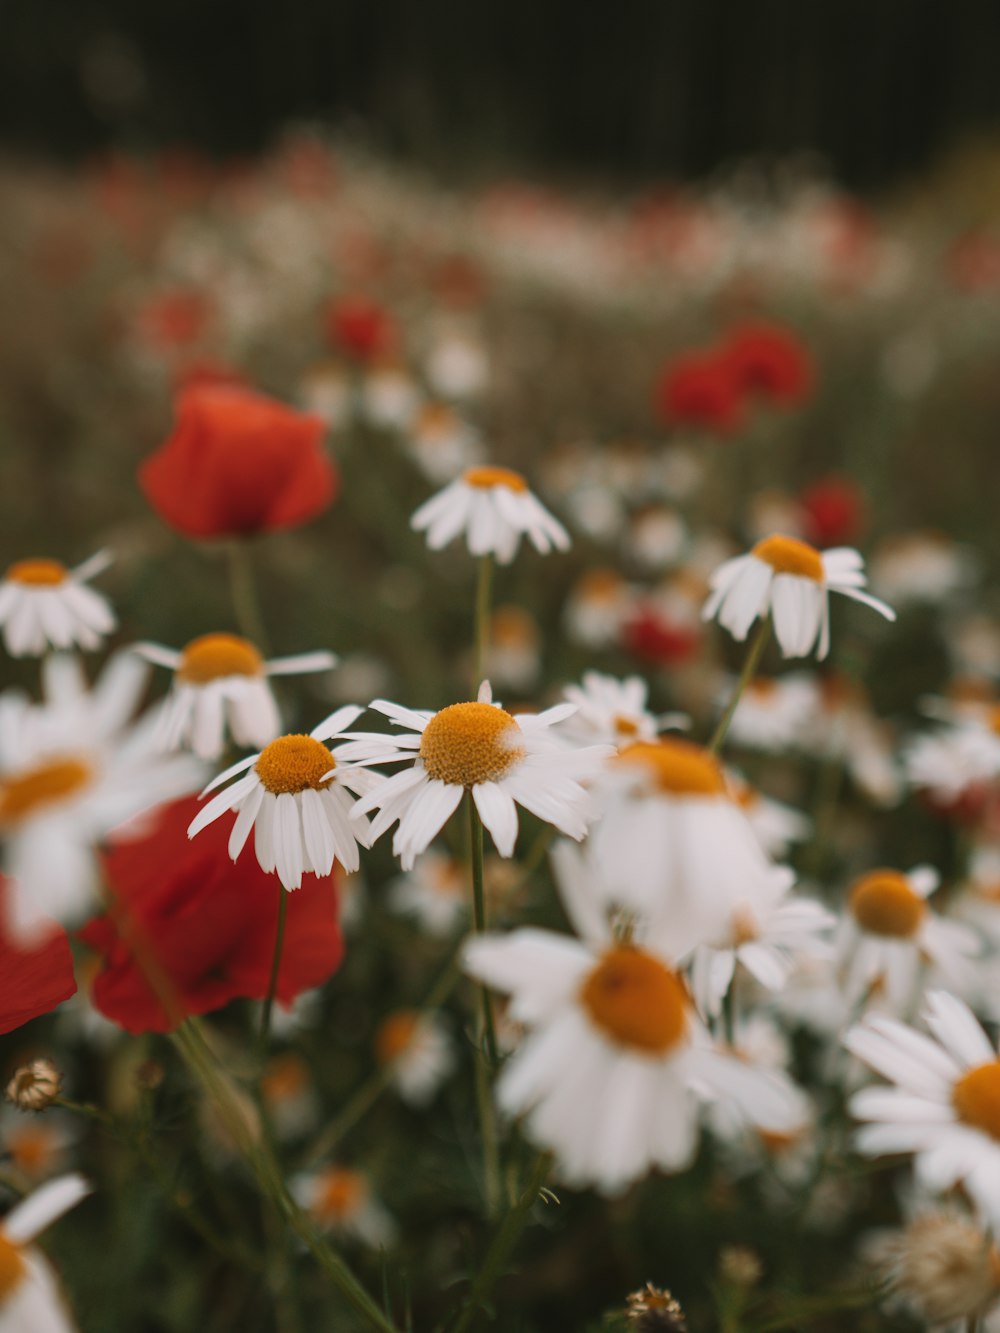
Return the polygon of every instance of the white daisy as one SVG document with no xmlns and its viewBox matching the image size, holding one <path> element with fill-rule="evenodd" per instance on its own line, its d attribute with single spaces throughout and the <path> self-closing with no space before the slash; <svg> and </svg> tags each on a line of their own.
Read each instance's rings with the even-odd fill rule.
<svg viewBox="0 0 1000 1333">
<path fill-rule="evenodd" d="M 391 1067 L 391 1083 L 405 1101 L 418 1108 L 428 1106 L 442 1084 L 454 1068 L 455 1060 L 453 1045 L 440 1016 L 432 1012 L 404 1009 L 391 1012 L 380 1024 L 375 1035 L 375 1048 L 378 1061 L 384 1067 Z"/>
<path fill-rule="evenodd" d="M 70 1174 L 51 1181 L 20 1202 L 0 1220 L 0 1328 L 5 1333 L 73 1333 L 74 1325 L 67 1312 L 54 1274 L 43 1256 L 29 1246 L 36 1236 L 91 1193 L 91 1187 L 80 1175 Z"/>
<path fill-rule="evenodd" d="M 465 945 L 465 969 L 482 982 L 511 996 L 509 1017 L 533 1030 L 504 1067 L 496 1087 L 500 1109 L 512 1116 L 523 1115 L 526 1136 L 556 1154 L 559 1175 L 572 1186 L 593 1185 L 607 1194 L 618 1194 L 654 1166 L 675 1172 L 689 1165 L 696 1151 L 699 1103 L 717 1099 L 738 1101 L 742 1119 L 780 1131 L 796 1123 L 799 1099 L 785 1079 L 773 1072 L 754 1069 L 714 1047 L 699 1020 L 683 978 L 675 970 L 662 933 L 650 930 L 640 944 L 615 941 L 597 904 L 577 886 L 566 898 L 566 909 L 583 940 L 536 929 L 520 929 L 507 936 L 474 936 Z"/>
<path fill-rule="evenodd" d="M 731 770 L 726 771 L 731 793 L 740 805 L 767 856 L 785 857 L 794 843 L 805 841 L 811 833 L 812 821 L 801 812 L 786 804 L 765 795 L 748 784 L 742 777 Z"/>
<path fill-rule="evenodd" d="M 899 604 L 942 603 L 974 582 L 977 571 L 976 563 L 970 551 L 956 544 L 943 534 L 935 532 L 912 532 L 887 538 L 881 542 L 874 552 L 871 563 L 872 584 L 879 592 Z"/>
<path fill-rule="evenodd" d="M 816 703 L 810 722 L 800 740 L 803 749 L 823 759 L 833 759 L 843 764 L 855 784 L 875 804 L 886 807 L 895 805 L 901 797 L 902 787 L 895 738 L 889 727 L 873 713 L 867 693 L 859 681 L 833 672 L 819 680 Z"/>
<path fill-rule="evenodd" d="M 0 584 L 0 622 L 7 650 L 13 657 L 41 656 L 50 649 L 66 649 L 76 646 L 89 650 L 98 649 L 103 638 L 116 627 L 116 619 L 107 600 L 86 585 L 88 580 L 105 569 L 111 562 L 111 554 L 103 550 L 71 570 L 56 560 L 38 558 L 21 560 L 10 566 Z"/>
<path fill-rule="evenodd" d="M 603 807 L 588 844 L 588 854 L 601 895 L 616 905 L 653 918 L 663 915 L 670 921 L 677 958 L 716 936 L 737 904 L 748 903 L 761 910 L 776 902 L 792 883 L 791 871 L 770 864 L 749 822 L 732 795 L 720 763 L 707 749 L 675 736 L 639 742 L 623 747 L 594 784 L 595 797 Z"/>
<path fill-rule="evenodd" d="M 452 934 L 467 917 L 469 908 L 469 892 L 468 869 L 458 860 L 439 851 L 429 850 L 416 858 L 413 869 L 390 882 L 387 902 L 393 910 L 414 917 L 422 929 L 437 937 L 446 937 Z"/>
<path fill-rule="evenodd" d="M 692 991 L 703 1013 L 714 1018 L 721 1012 L 722 1002 L 740 966 L 758 985 L 769 991 L 781 991 L 801 958 L 823 959 L 831 957 L 832 949 L 826 937 L 836 919 L 818 903 L 809 899 L 787 896 L 761 908 L 745 901 L 734 904 L 725 922 L 711 941 L 698 947 L 693 956 L 690 970 Z"/>
<path fill-rule="evenodd" d="M 353 818 L 378 808 L 370 830 L 372 842 L 398 821 L 392 849 L 408 871 L 455 810 L 466 790 L 470 790 L 479 815 L 502 857 L 512 856 L 518 832 L 517 804 L 574 839 L 581 839 L 596 812 L 584 786 L 612 750 L 605 745 L 571 749 L 550 728 L 574 712 L 572 704 L 560 704 L 539 714 L 510 714 L 493 702 L 489 683 L 483 682 L 476 702 L 453 704 L 435 713 L 410 710 L 385 700 L 376 700 L 370 706 L 409 732 L 396 737 L 376 733 L 360 734 L 342 750 L 344 758 L 374 765 L 412 759 L 405 768 L 376 785 L 355 807 Z"/>
<path fill-rule="evenodd" d="M 493 553 L 501 564 L 509 564 L 516 555 L 522 536 L 526 535 L 539 553 L 568 549 L 570 540 L 565 528 L 549 513 L 529 489 L 520 473 L 501 467 L 483 466 L 467 469 L 462 475 L 424 503 L 411 517 L 411 526 L 418 531 L 426 531 L 428 547 L 439 551 L 461 533 L 465 533 L 470 553 L 477 556 Z"/>
<path fill-rule="evenodd" d="M 818 704 L 818 689 L 815 681 L 807 676 L 794 673 L 783 677 L 757 676 L 748 683 L 741 696 L 730 723 L 728 738 L 731 744 L 774 753 L 781 753 L 797 745 L 807 731 Z M 731 699 L 736 681 L 730 678 L 719 700 L 720 709 Z"/>
<path fill-rule="evenodd" d="M 152 643 L 135 644 L 133 650 L 145 659 L 174 671 L 174 685 L 161 713 L 157 739 L 162 748 L 169 751 L 188 745 L 201 759 L 216 759 L 224 752 L 227 728 L 237 746 L 261 748 L 281 733 L 280 716 L 267 677 L 325 671 L 333 667 L 338 659 L 331 653 L 322 651 L 264 661 L 256 647 L 247 639 L 228 633 L 212 633 L 195 638 L 180 652 Z"/>
<path fill-rule="evenodd" d="M 583 575 L 571 592 L 565 606 L 564 619 L 567 632 L 572 640 L 591 648 L 603 648 L 617 642 L 636 605 L 635 591 L 614 570 L 597 568 Z"/>
<path fill-rule="evenodd" d="M 861 554 L 850 548 L 835 548 L 821 552 L 797 538 L 775 534 L 757 543 L 748 554 L 725 561 L 710 577 L 711 593 L 701 613 L 705 621 L 714 617 L 740 642 L 745 639 L 753 622 L 770 614 L 778 642 L 785 657 L 803 657 L 817 647 L 817 657 L 825 658 L 829 650 L 829 591 L 834 591 L 870 606 L 891 621 L 896 614 L 889 606 L 863 591 L 866 581 Z"/>
<path fill-rule="evenodd" d="M 330 1166 L 294 1177 L 290 1182 L 290 1193 L 321 1229 L 361 1242 L 375 1250 L 393 1245 L 397 1234 L 395 1221 L 373 1193 L 367 1176 L 362 1172 L 339 1166 Z"/>
<path fill-rule="evenodd" d="M 979 938 L 968 927 L 941 917 L 930 910 L 926 901 L 939 884 L 939 875 L 929 866 L 918 866 L 905 874 L 891 869 L 876 869 L 854 881 L 835 941 L 837 965 L 845 1000 L 851 1008 L 872 999 L 880 1010 L 900 1015 L 909 1013 L 919 998 L 925 965 L 932 965 L 941 981 L 960 975 L 981 949 Z"/>
<path fill-rule="evenodd" d="M 637 675 L 621 679 L 594 671 L 588 671 L 583 674 L 582 685 L 569 685 L 563 690 L 566 698 L 577 710 L 565 725 L 564 731 L 580 740 L 603 742 L 618 746 L 640 740 L 653 740 L 661 729 L 668 727 L 687 727 L 687 719 L 679 714 L 658 716 L 650 712 L 647 705 L 648 684 Z"/>
<path fill-rule="evenodd" d="M 968 793 L 977 791 L 1000 776 L 1000 738 L 991 727 L 967 723 L 914 738 L 904 749 L 903 758 L 907 779 L 913 787 L 928 794 L 934 802 L 946 807 L 961 801 Z"/>
<path fill-rule="evenodd" d="M 243 775 L 209 801 L 188 827 L 189 839 L 228 811 L 238 811 L 229 840 L 229 856 L 236 861 L 253 829 L 258 862 L 267 873 L 275 872 L 286 891 L 300 888 L 303 873 L 329 876 L 336 859 L 348 873 L 359 868 L 358 844 L 369 846 L 367 821 L 350 819 L 353 802 L 351 795 L 369 789 L 371 774 L 342 765 L 343 747 L 332 751 L 324 742 L 335 740 L 364 711 L 357 706 L 344 706 L 306 735 L 292 734 L 276 738 L 259 753 L 241 760 L 220 774 L 203 790 L 202 797 L 237 775 Z"/>
<path fill-rule="evenodd" d="M 448 483 L 465 470 L 473 467 L 482 461 L 484 451 L 478 432 L 451 408 L 441 403 L 428 403 L 411 421 L 401 440 L 404 449 L 430 482 L 439 485 Z"/>
<path fill-rule="evenodd" d="M 539 676 L 541 667 L 541 636 L 537 620 L 517 605 L 498 606 L 491 618 L 485 664 L 485 673 L 491 681 L 496 682 L 501 686 L 522 691 L 530 691 Z"/>
<path fill-rule="evenodd" d="M 78 923 L 96 906 L 100 877 L 95 851 L 111 831 L 152 807 L 194 790 L 203 779 L 203 767 L 191 756 L 161 754 L 153 744 L 155 713 L 128 725 L 146 685 L 148 669 L 131 654 L 121 654 L 107 664 L 93 690 L 88 690 L 78 659 L 56 654 L 45 659 L 41 668 L 45 704 L 35 705 L 12 693 L 0 700 L 0 837 L 4 843 L 3 870 L 13 878 L 13 892 L 7 895 L 10 930 L 23 939 L 51 928 L 51 918 L 70 925 Z"/>
<path fill-rule="evenodd" d="M 855 1138 L 858 1151 L 869 1156 L 914 1152 L 918 1182 L 931 1192 L 942 1193 L 960 1184 L 994 1230 L 1000 1225 L 1000 1059 L 967 1005 L 945 991 L 929 992 L 923 1015 L 931 1036 L 886 1016 L 871 1016 L 849 1031 L 844 1041 L 851 1053 L 895 1085 L 891 1088 L 865 1088 L 851 1097 L 851 1113 L 866 1123 Z"/>
</svg>

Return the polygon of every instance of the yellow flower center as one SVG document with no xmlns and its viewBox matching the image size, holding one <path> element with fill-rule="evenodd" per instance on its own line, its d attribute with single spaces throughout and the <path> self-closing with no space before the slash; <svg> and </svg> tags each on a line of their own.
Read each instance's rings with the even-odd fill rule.
<svg viewBox="0 0 1000 1333">
<path fill-rule="evenodd" d="M 516 492 L 523 493 L 529 489 L 523 476 L 517 472 L 503 467 L 491 466 L 482 466 L 468 469 L 463 473 L 463 481 L 470 486 L 484 489 L 500 486 Z"/>
<path fill-rule="evenodd" d="M 655 741 L 639 742 L 624 747 L 617 756 L 618 762 L 644 767 L 653 777 L 659 790 L 677 796 L 708 795 L 714 796 L 726 794 L 726 787 L 723 772 L 719 763 L 705 748 L 685 740 L 663 738 Z"/>
<path fill-rule="evenodd" d="M 615 732 L 617 736 L 627 739 L 635 737 L 639 731 L 639 725 L 632 719 L 623 715 L 619 714 L 613 717 L 612 724 Z"/>
<path fill-rule="evenodd" d="M 306 1091 L 310 1084 L 309 1068 L 305 1060 L 292 1052 L 276 1058 L 269 1063 L 261 1079 L 261 1092 L 266 1102 L 279 1104 L 290 1101 Z"/>
<path fill-rule="evenodd" d="M 524 756 L 525 750 L 516 743 L 515 734 L 520 735 L 520 728 L 512 716 L 504 710 L 487 703 L 471 702 L 452 705 L 438 712 L 428 723 L 421 738 L 419 753 L 429 777 L 446 783 L 468 787 L 502 778 Z"/>
<path fill-rule="evenodd" d="M 822 559 L 818 551 L 808 544 L 798 539 L 780 535 L 773 535 L 757 543 L 752 549 L 752 554 L 769 565 L 778 574 L 789 574 L 810 579 L 818 583 L 823 583 L 824 575 Z"/>
<path fill-rule="evenodd" d="M 973 1068 L 964 1074 L 955 1084 L 952 1091 L 952 1104 L 959 1118 L 963 1123 L 975 1127 L 994 1139 L 1000 1141 L 1000 1059 Z"/>
<path fill-rule="evenodd" d="M 375 1041 L 376 1057 L 381 1064 L 388 1064 L 400 1057 L 410 1046 L 414 1038 L 419 1020 L 419 1014 L 410 1010 L 402 1010 L 391 1014 L 383 1021 L 377 1031 Z"/>
<path fill-rule="evenodd" d="M 682 1041 L 687 1031 L 689 1004 L 687 991 L 681 978 L 650 954 L 631 946 L 616 946 L 607 951 L 587 977 L 580 992 L 580 1000 L 595 1025 L 617 1043 L 651 1054 L 662 1055 Z"/>
<path fill-rule="evenodd" d="M 267 745 L 256 761 L 255 770 L 262 785 L 272 794 L 299 793 L 308 788 L 319 790 L 324 788 L 326 776 L 335 768 L 335 758 L 326 746 L 309 735 L 293 734 L 281 737 Z"/>
<path fill-rule="evenodd" d="M 91 767 L 81 759 L 74 757 L 59 757 L 44 762 L 0 781 L 0 826 L 14 824 L 32 816 L 46 806 L 56 804 L 74 795 L 91 781 L 93 775 Z"/>
<path fill-rule="evenodd" d="M 330 1168 L 320 1180 L 312 1210 L 321 1221 L 332 1223 L 342 1222 L 359 1208 L 367 1193 L 367 1184 L 359 1173 L 343 1168 Z"/>
<path fill-rule="evenodd" d="M 926 909 L 926 903 L 910 886 L 905 876 L 895 871 L 882 869 L 871 872 L 855 882 L 850 894 L 849 907 L 862 929 L 872 934 L 894 938 L 911 938 L 921 925 Z"/>
<path fill-rule="evenodd" d="M 248 640 L 228 633 L 215 633 L 202 636 L 190 642 L 183 651 L 176 673 L 178 679 L 186 684 L 202 685 L 217 679 L 232 676 L 258 676 L 263 674 L 263 660 L 257 648 Z"/>
<path fill-rule="evenodd" d="M 45 1173 L 59 1156 L 60 1144 L 57 1133 L 43 1124 L 29 1123 L 17 1127 L 17 1132 L 9 1136 L 6 1145 L 7 1152 L 15 1165 L 28 1176 L 33 1177 Z"/>
<path fill-rule="evenodd" d="M 19 1247 L 12 1243 L 0 1229 L 0 1313 L 2 1313 L 2 1305 L 13 1293 L 26 1273 L 26 1265 Z"/>
<path fill-rule="evenodd" d="M 8 569 L 6 575 L 7 580 L 30 586 L 59 586 L 67 579 L 67 569 L 62 563 L 51 559 L 38 558 L 22 560 L 11 565 Z"/>
</svg>

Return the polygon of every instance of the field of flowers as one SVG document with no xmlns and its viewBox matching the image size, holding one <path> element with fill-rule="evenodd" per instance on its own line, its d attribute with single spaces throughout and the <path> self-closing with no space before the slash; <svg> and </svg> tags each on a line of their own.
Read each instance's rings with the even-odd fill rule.
<svg viewBox="0 0 1000 1333">
<path fill-rule="evenodd" d="M 1000 621 L 994 451 L 1000 420 L 1000 210 L 929 188 L 876 209 L 791 166 L 624 198 L 510 182 L 452 191 L 300 132 L 259 161 L 218 166 L 186 154 L 107 158 L 72 172 L 15 163 L 0 167 L 0 282 L 0 656 L 0 1333 L 547 1330 L 1000 1330 L 1000 1056 Z"/>
</svg>

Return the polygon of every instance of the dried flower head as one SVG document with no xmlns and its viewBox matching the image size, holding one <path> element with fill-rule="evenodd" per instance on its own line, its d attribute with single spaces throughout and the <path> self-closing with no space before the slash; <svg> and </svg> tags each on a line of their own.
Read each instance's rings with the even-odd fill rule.
<svg viewBox="0 0 1000 1333">
<path fill-rule="evenodd" d="M 44 1058 L 39 1058 L 17 1068 L 5 1088 L 4 1098 L 20 1110 L 38 1112 L 50 1106 L 59 1094 L 61 1082 L 61 1075 L 52 1062 Z"/>
<path fill-rule="evenodd" d="M 974 1320 L 987 1311 L 1000 1299 L 1000 1253 L 987 1234 L 972 1219 L 954 1211 L 939 1211 L 920 1214 L 903 1230 L 881 1243 L 873 1256 L 883 1270 L 890 1289 L 919 1312 L 934 1327 L 960 1320 Z"/>
<path fill-rule="evenodd" d="M 643 1288 L 627 1296 L 627 1319 L 641 1333 L 687 1333 L 687 1326 L 681 1306 L 666 1289 L 660 1289 L 648 1281 Z"/>
<path fill-rule="evenodd" d="M 757 1285 L 762 1275 L 762 1265 L 759 1255 L 749 1247 L 740 1245 L 727 1245 L 720 1251 L 718 1265 L 720 1276 L 731 1285 L 749 1289 Z"/>
</svg>

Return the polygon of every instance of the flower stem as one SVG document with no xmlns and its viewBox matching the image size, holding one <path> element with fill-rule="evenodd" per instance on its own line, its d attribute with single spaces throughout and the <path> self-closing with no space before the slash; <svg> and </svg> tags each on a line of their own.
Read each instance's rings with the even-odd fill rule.
<svg viewBox="0 0 1000 1333">
<path fill-rule="evenodd" d="M 771 621 L 768 615 L 759 623 L 732 696 L 714 731 L 708 746 L 709 751 L 714 754 L 718 753 L 727 734 L 734 714 L 744 691 L 755 674 L 764 649 L 770 636 Z"/>
<path fill-rule="evenodd" d="M 250 1167 L 263 1197 L 279 1219 L 303 1242 L 327 1277 L 356 1311 L 381 1333 L 397 1333 L 395 1326 L 364 1289 L 344 1262 L 318 1233 L 309 1218 L 290 1194 L 271 1150 L 249 1125 L 228 1074 L 220 1067 L 197 1022 L 190 1019 L 177 1028 L 171 1038 L 189 1069 L 215 1104 L 229 1133 Z"/>
<path fill-rule="evenodd" d="M 490 626 L 493 559 L 491 553 L 480 557 L 478 565 L 475 606 L 473 669 L 472 682 L 472 693 L 474 698 L 485 675 L 490 643 Z"/>
<path fill-rule="evenodd" d="M 488 1251 L 482 1267 L 474 1281 L 464 1304 L 450 1333 L 463 1333 L 471 1324 L 499 1276 L 511 1250 L 516 1242 L 541 1191 L 552 1165 L 552 1155 L 544 1152 L 537 1160 L 532 1176 L 517 1202 L 504 1218 Z"/>
<path fill-rule="evenodd" d="M 486 987 L 480 984 L 480 1017 L 478 1022 L 475 1061 L 476 1098 L 482 1139 L 487 1212 L 492 1218 L 498 1209 L 501 1193 L 501 1177 L 497 1125 L 491 1085 L 498 1063 L 497 1043 L 490 995 Z M 483 856 L 483 827 L 470 790 L 468 796 L 474 929 L 476 933 L 484 933 L 486 926 Z"/>
<path fill-rule="evenodd" d="M 267 655 L 267 639 L 253 572 L 250 547 L 246 540 L 234 539 L 227 544 L 230 590 L 236 622 L 241 634 L 252 642 L 262 654 Z"/>
<path fill-rule="evenodd" d="M 283 885 L 278 883 L 279 901 L 275 941 L 268 987 L 261 1018 L 260 1039 L 262 1050 L 266 1047 L 270 1028 L 271 1016 L 277 988 L 283 948 L 287 911 L 287 892 Z"/>
<path fill-rule="evenodd" d="M 471 857 L 474 927 L 476 933 L 483 933 L 486 929 L 486 917 L 484 883 L 484 840 L 482 823 L 471 792 L 467 796 L 470 817 Z M 481 989 L 483 1024 L 485 1035 L 485 1048 L 491 1073 L 495 1070 L 498 1063 L 498 1052 L 491 1000 L 487 988 L 482 985 Z"/>
</svg>

